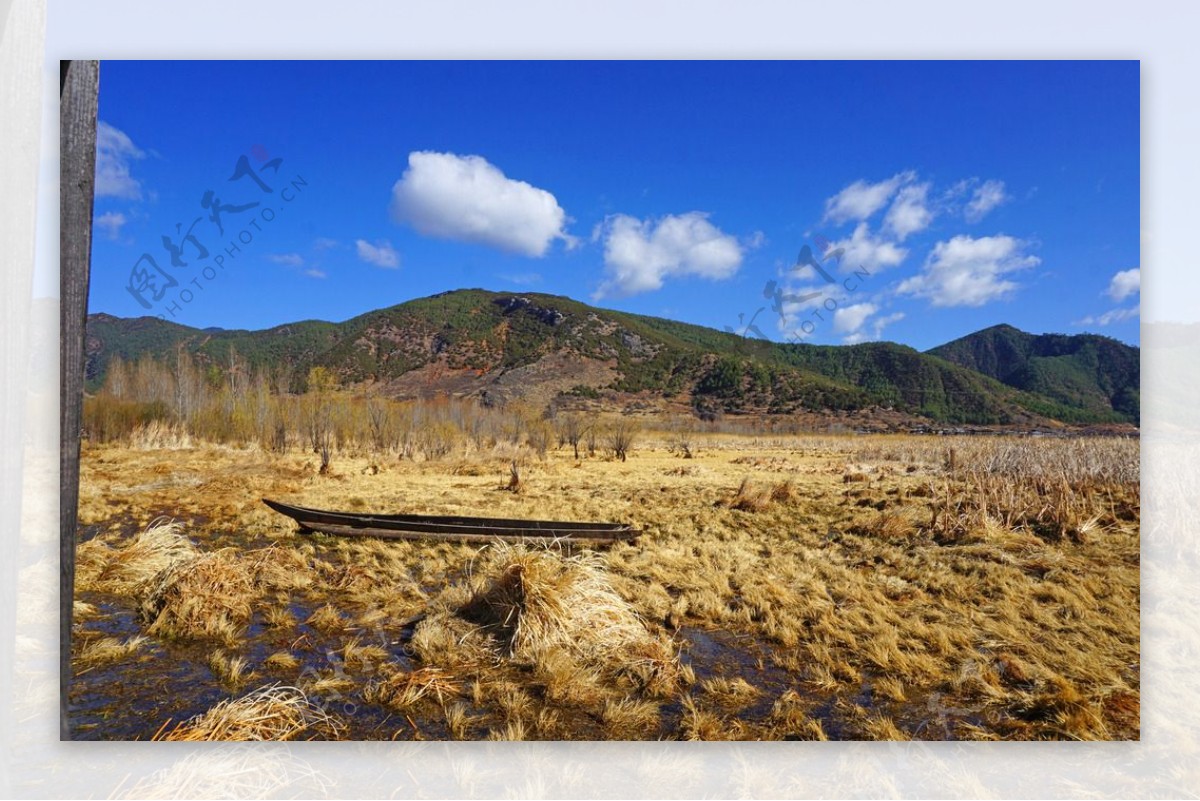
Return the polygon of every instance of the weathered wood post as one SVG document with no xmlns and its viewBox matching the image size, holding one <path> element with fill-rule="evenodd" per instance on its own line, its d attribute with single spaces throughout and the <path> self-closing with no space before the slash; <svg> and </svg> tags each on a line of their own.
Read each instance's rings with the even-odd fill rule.
<svg viewBox="0 0 1200 801">
<path fill-rule="evenodd" d="M 70 656 L 77 516 L 82 394 L 84 378 L 84 333 L 87 309 L 95 174 L 99 61 L 61 61 L 60 71 L 60 393 L 60 739 L 71 740 L 68 711 L 68 696 L 71 672 Z"/>
</svg>

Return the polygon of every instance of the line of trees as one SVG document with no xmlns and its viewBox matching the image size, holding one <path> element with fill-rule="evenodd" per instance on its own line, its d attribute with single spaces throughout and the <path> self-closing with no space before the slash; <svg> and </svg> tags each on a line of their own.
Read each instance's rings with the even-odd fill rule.
<svg viewBox="0 0 1200 801">
<path fill-rule="evenodd" d="M 167 362 L 145 356 L 132 364 L 114 356 L 101 389 L 84 401 L 84 436 L 91 441 L 141 443 L 149 446 L 200 441 L 257 446 L 276 451 L 301 448 L 319 455 L 322 472 L 327 471 L 336 453 L 393 454 L 402 459 L 435 459 L 519 447 L 543 458 L 552 447 L 571 448 L 576 459 L 604 454 L 624 461 L 636 441 L 638 427 L 626 417 L 607 422 L 595 413 L 539 409 L 519 401 L 501 405 L 448 397 L 402 401 L 379 396 L 367 396 L 343 390 L 328 368 L 317 366 L 303 376 L 304 393 L 288 392 L 295 378 L 289 365 L 254 371 L 232 348 L 221 364 L 202 365 L 182 348 Z"/>
</svg>

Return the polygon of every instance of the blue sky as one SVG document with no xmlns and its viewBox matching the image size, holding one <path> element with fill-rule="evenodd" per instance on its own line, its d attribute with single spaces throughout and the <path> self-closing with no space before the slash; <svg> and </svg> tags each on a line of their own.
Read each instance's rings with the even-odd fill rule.
<svg viewBox="0 0 1200 801">
<path fill-rule="evenodd" d="M 463 287 L 561 294 L 603 306 L 791 341 L 827 344 L 885 339 L 925 349 L 1001 321 L 1032 332 L 1098 332 L 1137 344 L 1139 324 L 1139 67 L 1137 62 L 109 62 L 102 63 L 97 189 L 90 309 L 128 317 L 151 313 L 197 327 L 262 328 L 302 319 L 339 320 L 418 297 Z"/>
</svg>

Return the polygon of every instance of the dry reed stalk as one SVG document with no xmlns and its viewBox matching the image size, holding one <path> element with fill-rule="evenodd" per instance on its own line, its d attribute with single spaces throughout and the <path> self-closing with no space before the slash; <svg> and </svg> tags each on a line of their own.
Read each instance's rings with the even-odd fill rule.
<svg viewBox="0 0 1200 801">
<path fill-rule="evenodd" d="M 235 549 L 228 548 L 174 562 L 148 582 L 145 597 L 140 606 L 141 618 L 148 623 L 147 633 L 172 637 L 220 637 L 228 641 L 236 638 L 238 632 L 249 621 L 252 611 L 251 603 L 259 591 L 255 584 L 253 575 Z"/>
<path fill-rule="evenodd" d="M 76 590 L 92 590 L 124 595 L 132 594 L 143 584 L 174 563 L 195 557 L 198 552 L 194 544 L 182 532 L 182 523 L 164 518 L 157 518 L 145 529 L 119 548 L 113 548 L 98 538 L 82 543 L 77 550 L 76 575 Z"/>
<path fill-rule="evenodd" d="M 479 586 L 473 598 L 459 610 L 459 615 L 489 632 L 510 657 L 536 664 L 552 652 L 570 652 L 582 664 L 650 679 L 673 679 L 679 663 L 667 645 L 651 635 L 640 616 L 616 593 L 596 554 L 586 553 L 566 557 L 549 547 L 533 548 L 520 545 L 501 544 L 493 547 L 486 573 L 490 577 Z"/>
<path fill-rule="evenodd" d="M 343 725 L 314 704 L 297 688 L 275 684 L 254 691 L 240 698 L 225 700 L 202 714 L 180 723 L 170 730 L 166 730 L 167 723 L 153 739 L 167 741 L 247 741 L 292 740 L 307 731 L 320 730 L 334 737 L 343 729 Z"/>
<path fill-rule="evenodd" d="M 425 667 L 413 671 L 405 672 L 397 672 L 368 686 L 363 694 L 364 700 L 402 710 L 411 707 L 427 697 L 436 697 L 438 703 L 444 705 L 447 699 L 460 694 L 462 687 L 446 671 L 435 667 Z"/>
</svg>

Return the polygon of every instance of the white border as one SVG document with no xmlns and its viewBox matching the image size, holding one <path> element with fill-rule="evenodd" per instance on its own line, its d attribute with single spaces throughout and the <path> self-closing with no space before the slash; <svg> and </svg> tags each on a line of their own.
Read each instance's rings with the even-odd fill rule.
<svg viewBox="0 0 1200 801">
<path fill-rule="evenodd" d="M 1199 320 L 1192 221 L 1196 210 L 1198 118 L 1194 78 L 1200 71 L 1200 5 L 1174 3 L 1020 1 L 989 5 L 945 2 L 743 3 L 691 2 L 534 2 L 340 3 L 335 9 L 311 1 L 247 6 L 227 0 L 190 4 L 13 0 L 5 12 L 0 55 L 0 254 L 4 340 L 0 361 L 4 413 L 0 454 L 23 454 L 4 459 L 0 498 L 0 567 L 7 607 L 0 610 L 0 689 L 12 676 L 13 697 L 0 699 L 0 792 L 21 797 L 253 795 L 356 797 L 685 797 L 874 796 L 1129 797 L 1194 795 L 1200 788 L 1200 701 L 1194 674 L 1200 647 L 1196 535 L 1200 493 L 1186 478 L 1200 476 L 1194 432 L 1200 430 L 1181 393 L 1197 370 L 1166 351 L 1146 351 L 1143 378 L 1145 406 L 1143 564 L 1143 742 L 1130 744 L 589 744 L 313 744 L 211 747 L 57 742 L 57 316 L 29 299 L 57 287 L 57 102 L 53 84 L 59 58 L 1099 58 L 1142 58 L 1146 275 L 1143 292 L 1147 320 Z M 1169 436 L 1151 434 L 1169 422 L 1178 428 Z M 37 273 L 29 257 L 37 241 Z"/>
</svg>

